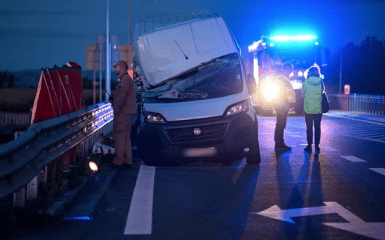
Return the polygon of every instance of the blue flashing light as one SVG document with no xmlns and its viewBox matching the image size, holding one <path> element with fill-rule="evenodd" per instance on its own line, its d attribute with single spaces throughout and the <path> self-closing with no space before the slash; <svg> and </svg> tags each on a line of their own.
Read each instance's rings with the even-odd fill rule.
<svg viewBox="0 0 385 240">
<path fill-rule="evenodd" d="M 272 37 L 270 38 L 271 40 L 280 41 L 307 41 L 316 39 L 318 37 L 311 35 L 307 35 L 289 36 L 283 36 L 279 35 L 279 36 Z"/>
<path fill-rule="evenodd" d="M 93 220 L 93 218 L 89 216 L 80 216 L 76 217 L 63 217 L 62 220 Z"/>
</svg>

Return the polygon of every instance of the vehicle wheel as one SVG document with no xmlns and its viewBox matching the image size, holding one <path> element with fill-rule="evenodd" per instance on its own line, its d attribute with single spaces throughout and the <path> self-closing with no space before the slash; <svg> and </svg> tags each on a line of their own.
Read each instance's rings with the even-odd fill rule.
<svg viewBox="0 0 385 240">
<path fill-rule="evenodd" d="M 249 164 L 260 164 L 261 160 L 261 158 L 260 154 L 259 149 L 256 151 L 250 151 L 249 155 L 246 158 L 246 163 Z"/>
<path fill-rule="evenodd" d="M 258 138 L 258 134 L 256 134 L 252 136 L 254 136 L 252 145 L 250 150 L 247 156 L 246 157 L 246 163 L 249 164 L 259 164 L 261 161 L 260 151 Z"/>
</svg>

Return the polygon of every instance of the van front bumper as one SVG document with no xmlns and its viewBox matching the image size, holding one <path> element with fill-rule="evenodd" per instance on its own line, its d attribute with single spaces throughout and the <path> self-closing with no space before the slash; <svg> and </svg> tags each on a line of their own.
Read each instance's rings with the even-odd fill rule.
<svg viewBox="0 0 385 240">
<path fill-rule="evenodd" d="M 155 162 L 160 164 L 172 161 L 177 162 L 196 161 L 214 159 L 226 159 L 233 158 L 233 159 L 246 157 L 251 146 L 251 144 L 256 142 L 255 139 L 258 139 L 258 128 L 257 119 L 253 120 L 250 116 L 245 113 L 240 113 L 234 116 L 175 122 L 162 124 L 146 123 L 140 129 L 138 138 L 138 149 L 144 161 L 148 161 Z"/>
</svg>

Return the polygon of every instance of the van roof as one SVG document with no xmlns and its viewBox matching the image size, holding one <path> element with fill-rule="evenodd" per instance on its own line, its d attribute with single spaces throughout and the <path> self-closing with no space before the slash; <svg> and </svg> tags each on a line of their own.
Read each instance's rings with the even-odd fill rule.
<svg viewBox="0 0 385 240">
<path fill-rule="evenodd" d="M 138 70 L 143 77 L 142 79 L 146 87 L 158 85 L 169 79 L 211 60 L 231 53 L 238 52 L 238 47 L 229 29 L 221 17 L 210 17 L 212 18 L 199 19 L 184 21 L 165 26 L 160 26 L 145 34 L 139 34 L 135 40 L 134 47 L 135 61 L 140 64 Z"/>
</svg>

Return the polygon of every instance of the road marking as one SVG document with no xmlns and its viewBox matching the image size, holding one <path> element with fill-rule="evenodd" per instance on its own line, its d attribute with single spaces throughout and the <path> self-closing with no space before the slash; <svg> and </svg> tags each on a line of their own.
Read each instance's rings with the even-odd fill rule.
<svg viewBox="0 0 385 240">
<path fill-rule="evenodd" d="M 321 144 L 320 146 L 321 150 L 324 151 L 339 151 L 339 150 L 329 147 L 323 147 Z M 303 146 L 307 146 L 309 144 L 305 143 L 302 143 L 299 145 Z"/>
<path fill-rule="evenodd" d="M 324 147 L 320 146 L 320 148 L 324 151 L 337 151 L 339 150 L 329 147 Z"/>
<path fill-rule="evenodd" d="M 142 161 L 133 194 L 124 232 L 124 235 L 145 234 L 152 234 L 152 220 L 153 198 L 154 187 L 155 167 L 147 166 Z"/>
<path fill-rule="evenodd" d="M 240 166 L 237 166 L 237 170 L 236 171 L 232 177 L 232 181 L 234 185 L 235 185 L 235 184 L 239 178 L 239 177 L 244 169 L 244 167 L 245 167 L 247 163 L 246 162 L 246 158 L 244 158 L 240 161 L 242 162 L 238 165 Z"/>
<path fill-rule="evenodd" d="M 346 159 L 352 162 L 366 162 L 366 161 L 361 159 L 354 156 L 341 156 L 341 157 Z"/>
<path fill-rule="evenodd" d="M 326 115 L 334 117 L 344 118 L 352 120 L 364 122 L 369 123 L 385 126 L 385 123 L 383 123 L 372 121 L 362 119 L 354 118 L 346 116 L 340 116 L 329 113 L 324 114 Z"/>
<path fill-rule="evenodd" d="M 383 175 L 385 175 L 385 168 L 369 168 L 369 169 L 374 171 Z"/>
<path fill-rule="evenodd" d="M 310 216 L 315 215 L 330 214 L 337 213 L 342 217 L 350 222 L 365 223 L 365 222 L 347 210 L 336 202 L 324 202 L 326 206 L 294 209 L 282 210 L 276 205 L 265 210 L 260 212 L 253 212 L 250 214 L 255 214 L 275 219 L 295 224 L 295 222 L 290 218 L 295 217 Z"/>
<path fill-rule="evenodd" d="M 365 222 L 364 224 L 348 223 L 324 223 L 322 224 L 328 226 L 332 227 L 350 232 L 355 233 L 360 235 L 377 239 L 385 240 L 385 223 L 379 222 L 371 222 L 367 223 Z"/>
<path fill-rule="evenodd" d="M 249 214 L 255 214 L 291 223 L 295 224 L 295 222 L 290 218 L 295 217 L 310 216 L 314 215 L 331 214 L 335 213 L 339 215 L 350 223 L 322 223 L 322 224 L 354 233 L 368 237 L 380 239 L 385 239 L 385 222 L 368 222 L 370 223 L 364 221 L 336 202 L 323 202 L 327 206 L 304 208 L 290 209 L 286 210 L 282 210 L 276 205 L 265 210 L 260 212 L 252 212 Z"/>
</svg>

